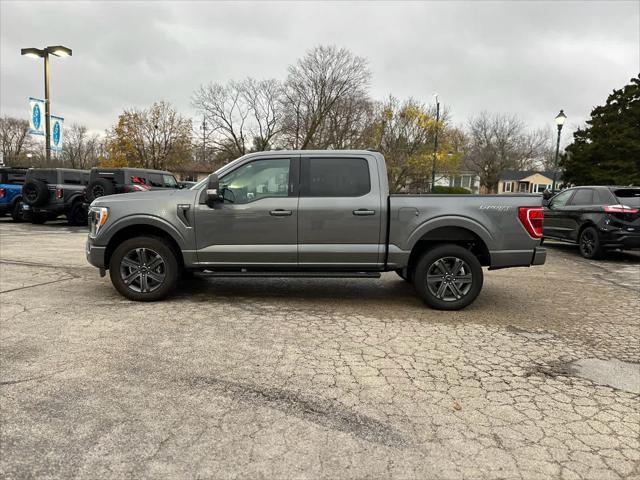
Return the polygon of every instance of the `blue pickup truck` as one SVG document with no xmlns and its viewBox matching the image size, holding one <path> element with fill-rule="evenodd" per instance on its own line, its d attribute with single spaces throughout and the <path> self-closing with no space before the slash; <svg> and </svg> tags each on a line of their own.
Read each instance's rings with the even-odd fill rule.
<svg viewBox="0 0 640 480">
<path fill-rule="evenodd" d="M 0 216 L 11 215 L 14 221 L 22 221 L 22 186 L 25 180 L 26 169 L 22 168 L 0 168 Z"/>
</svg>

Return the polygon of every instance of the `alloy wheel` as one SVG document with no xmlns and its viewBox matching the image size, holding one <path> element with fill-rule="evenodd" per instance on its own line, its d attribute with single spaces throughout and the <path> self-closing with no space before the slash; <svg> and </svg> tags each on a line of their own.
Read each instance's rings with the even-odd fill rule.
<svg viewBox="0 0 640 480">
<path fill-rule="evenodd" d="M 137 248 L 129 251 L 122 259 L 120 266 L 120 273 L 122 280 L 127 287 L 135 292 L 146 293 L 152 292 L 159 288 L 164 282 L 166 275 L 166 265 L 164 260 L 158 252 L 148 248 Z"/>
<path fill-rule="evenodd" d="M 580 246 L 584 255 L 589 257 L 593 255 L 596 247 L 596 242 L 597 240 L 592 230 L 588 229 L 582 233 L 581 237 Z"/>
<path fill-rule="evenodd" d="M 426 280 L 429 291 L 438 299 L 449 302 L 457 301 L 464 297 L 470 292 L 473 282 L 473 277 L 470 266 L 462 259 L 452 256 L 447 256 L 435 260 L 430 266 L 427 272 Z"/>
</svg>

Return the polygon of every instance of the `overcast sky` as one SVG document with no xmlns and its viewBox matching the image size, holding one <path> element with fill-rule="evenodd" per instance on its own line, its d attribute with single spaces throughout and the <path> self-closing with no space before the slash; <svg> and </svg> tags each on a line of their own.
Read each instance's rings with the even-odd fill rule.
<svg viewBox="0 0 640 480">
<path fill-rule="evenodd" d="M 192 115 L 191 94 L 200 84 L 249 77 L 285 79 L 288 65 L 318 44 L 336 44 L 368 59 L 372 73 L 371 95 L 381 100 L 390 93 L 401 98 L 410 96 L 430 103 L 434 91 L 450 109 L 455 123 L 463 124 L 468 117 L 482 110 L 517 114 L 534 129 L 551 123 L 561 107 L 568 116 L 568 130 L 582 124 L 594 105 L 602 104 L 613 88 L 619 88 L 640 71 L 640 1 L 436 2 L 388 3 L 224 2 L 149 1 L 137 2 L 35 2 L 1 1 L 0 91 L 1 114 L 28 118 L 28 96 L 43 97 L 43 62 L 20 56 L 20 47 L 63 44 L 73 49 L 73 58 L 51 60 L 52 114 L 63 116 L 66 122 L 83 124 L 98 132 L 112 126 L 123 108 L 147 106 L 160 99 L 172 102 L 183 114 Z"/>
</svg>

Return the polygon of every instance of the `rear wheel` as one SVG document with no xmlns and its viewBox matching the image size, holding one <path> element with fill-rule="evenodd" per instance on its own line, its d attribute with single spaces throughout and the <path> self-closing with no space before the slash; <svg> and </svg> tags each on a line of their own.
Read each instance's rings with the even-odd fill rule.
<svg viewBox="0 0 640 480">
<path fill-rule="evenodd" d="M 154 301 L 162 299 L 171 293 L 176 285 L 179 274 L 179 266 L 176 255 L 171 247 L 166 241 L 158 237 L 142 236 L 127 240 L 116 248 L 110 260 L 109 270 L 112 283 L 119 293 L 132 300 L 141 301 Z"/>
<path fill-rule="evenodd" d="M 477 257 L 468 250 L 458 245 L 443 244 L 428 251 L 420 258 L 414 270 L 414 285 L 421 298 L 432 308 L 443 310 L 459 310 L 471 304 L 477 297 L 481 290 L 483 282 L 483 273 L 481 265 Z"/>
<path fill-rule="evenodd" d="M 596 259 L 602 256 L 602 249 L 598 231 L 593 227 L 586 227 L 581 233 L 579 239 L 579 247 L 580 253 L 584 258 L 591 259 Z"/>
<path fill-rule="evenodd" d="M 86 226 L 88 222 L 87 211 L 80 201 L 76 201 L 72 206 L 67 216 L 68 224 L 72 226 Z"/>
<path fill-rule="evenodd" d="M 111 195 L 115 193 L 115 187 L 113 183 L 109 180 L 104 178 L 98 178 L 89 184 L 86 190 L 87 200 L 88 198 L 89 203 L 98 198 L 104 196 Z"/>
</svg>

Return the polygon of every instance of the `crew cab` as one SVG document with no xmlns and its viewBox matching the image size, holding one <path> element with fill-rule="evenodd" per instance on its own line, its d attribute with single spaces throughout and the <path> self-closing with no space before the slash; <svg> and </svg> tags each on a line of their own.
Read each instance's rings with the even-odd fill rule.
<svg viewBox="0 0 640 480">
<path fill-rule="evenodd" d="M 154 191 L 97 198 L 89 208 L 90 231 L 86 247 L 86 259 L 104 275 L 108 269 L 113 286 L 126 298 L 143 301 L 157 300 L 167 296 L 177 285 L 181 271 L 202 271 L 213 276 L 379 277 L 384 271 L 395 271 L 404 279 L 413 283 L 419 296 L 432 308 L 454 310 L 468 306 L 479 294 L 483 281 L 483 265 L 492 269 L 538 265 L 545 263 L 546 251 L 541 246 L 543 220 L 542 197 L 535 195 L 389 195 L 385 160 L 380 152 L 366 151 L 276 151 L 253 153 L 231 162 L 188 190 Z"/>
</svg>

